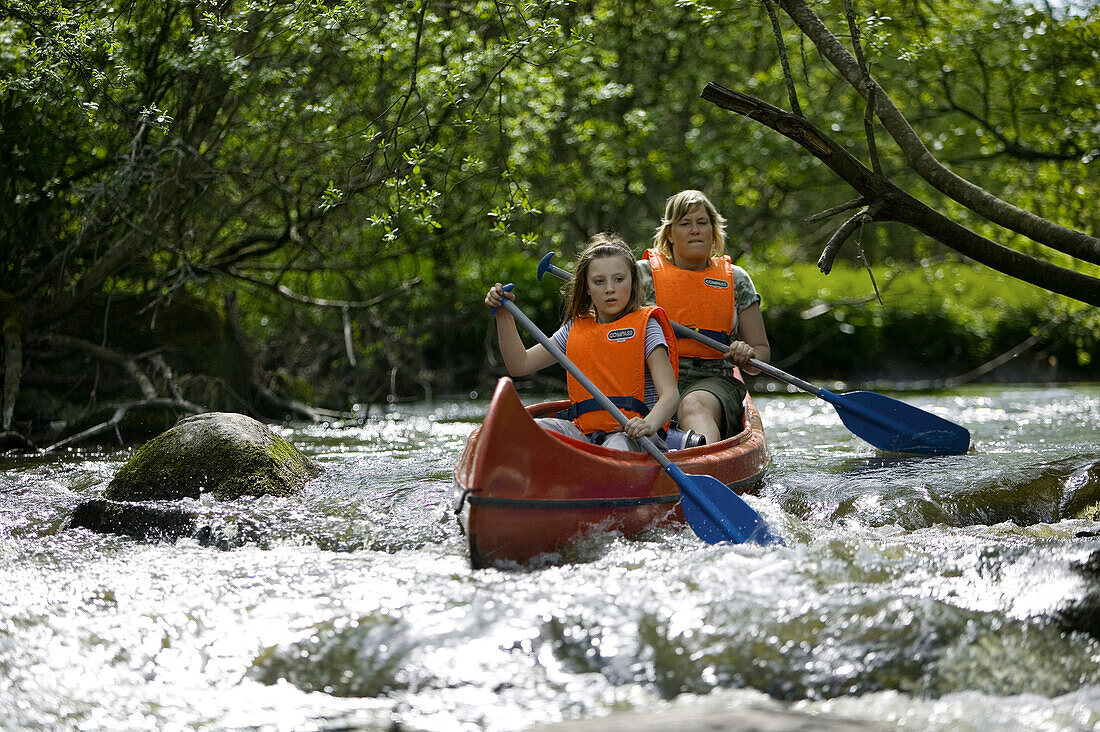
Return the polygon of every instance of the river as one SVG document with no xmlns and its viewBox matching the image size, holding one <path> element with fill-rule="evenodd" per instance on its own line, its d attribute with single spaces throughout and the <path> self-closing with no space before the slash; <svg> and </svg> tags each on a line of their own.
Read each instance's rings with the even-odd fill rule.
<svg viewBox="0 0 1100 732">
<path fill-rule="evenodd" d="M 689 529 L 657 528 L 631 540 L 603 533 L 588 540 L 559 565 L 472 570 L 451 508 L 452 470 L 467 436 L 485 414 L 486 399 L 375 408 L 351 424 L 282 428 L 281 433 L 324 466 L 324 473 L 297 498 L 179 502 L 203 515 L 228 550 L 190 540 L 156 544 L 64 528 L 74 505 L 101 494 L 128 451 L 83 449 L 56 456 L 0 458 L 0 726 L 21 730 L 155 730 L 296 729 L 512 730 L 627 711 L 655 713 L 702 708 L 788 710 L 919 730 L 1092 730 L 1100 727 L 1100 522 L 1068 517 L 1100 499 L 1100 385 L 965 387 L 946 393 L 889 393 L 971 429 L 974 445 L 967 455 L 926 458 L 883 457 L 844 428 L 832 407 L 807 395 L 757 392 L 772 461 L 763 490 L 747 499 L 786 538 L 786 547 L 704 545 Z"/>
</svg>

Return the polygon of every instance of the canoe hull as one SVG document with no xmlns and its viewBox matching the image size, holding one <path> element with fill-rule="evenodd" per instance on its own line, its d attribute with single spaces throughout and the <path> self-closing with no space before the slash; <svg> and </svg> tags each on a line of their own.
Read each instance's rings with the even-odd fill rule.
<svg viewBox="0 0 1100 732">
<path fill-rule="evenodd" d="M 542 554 L 557 552 L 582 535 L 594 531 L 617 531 L 629 537 L 655 524 L 684 521 L 676 484 L 648 454 L 610 450 L 542 429 L 533 417 L 550 416 L 569 405 L 563 401 L 524 407 L 509 377 L 500 379 L 483 425 L 472 432 L 455 469 L 455 508 L 467 539 L 471 565 L 477 569 L 500 561 L 523 562 Z M 667 455 L 686 473 L 711 475 L 740 493 L 759 484 L 769 461 L 760 416 L 749 396 L 745 399 L 745 429 L 740 434 L 715 444 L 671 452 Z"/>
</svg>

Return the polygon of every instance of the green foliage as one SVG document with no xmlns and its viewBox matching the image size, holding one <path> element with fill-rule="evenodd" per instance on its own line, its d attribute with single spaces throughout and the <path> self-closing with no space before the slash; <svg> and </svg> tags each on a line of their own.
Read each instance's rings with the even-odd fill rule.
<svg viewBox="0 0 1100 732">
<path fill-rule="evenodd" d="M 1090 175 L 1089 166 L 1100 154 L 1100 132 L 1095 123 L 1100 85 L 1100 8 L 1094 4 L 1080 14 L 1052 15 L 1043 6 L 1024 3 L 972 3 L 959 0 L 920 5 L 903 0 L 875 6 L 881 17 L 867 19 L 878 77 L 891 79 L 888 88 L 910 118 L 918 120 L 923 136 L 932 152 L 951 167 L 1006 200 L 1069 227 L 1092 233 L 1100 228 L 1100 212 L 1080 195 Z M 977 220 L 970 223 L 995 240 L 1004 235 Z M 1035 253 L 1039 248 L 1016 239 L 1005 243 Z M 973 219 L 952 205 L 952 215 Z"/>
<path fill-rule="evenodd" d="M 763 296 L 762 306 L 776 363 L 798 363 L 810 373 L 837 378 L 915 379 L 960 376 L 1023 344 L 1036 335 L 1044 336 L 1007 371 L 1017 374 L 1058 373 L 1065 377 L 1089 377 L 1093 353 L 1100 351 L 1100 314 L 1093 308 L 977 267 L 926 261 L 914 269 L 875 267 L 872 271 L 883 301 L 879 302 L 868 270 L 838 266 L 826 277 L 809 264 L 750 268 L 754 283 Z"/>
<path fill-rule="evenodd" d="M 835 222 L 810 231 L 802 220 L 852 197 L 820 163 L 765 127 L 699 100 L 703 85 L 713 80 L 784 107 L 789 104 L 770 21 L 760 4 L 726 0 L 647 3 L 630 0 L 428 3 L 351 0 L 328 2 L 173 0 L 157 3 L 8 0 L 0 13 L 0 194 L 0 298 L 24 326 L 29 375 L 49 370 L 34 344 L 52 333 L 69 333 L 126 353 L 138 347 L 111 324 L 111 298 L 134 297 L 153 313 L 185 294 L 229 314 L 248 336 L 265 385 L 292 396 L 285 373 L 304 378 L 327 405 L 466 388 L 492 378 L 492 322 L 480 301 L 493 281 L 516 281 L 526 311 L 548 329 L 561 316 L 557 287 L 533 281 L 535 261 L 552 248 L 566 261 L 598 230 L 617 230 L 640 251 L 649 243 L 668 195 L 685 188 L 704 188 L 729 220 L 730 252 L 752 264 L 771 314 L 800 313 L 828 302 L 828 313 L 807 319 L 785 315 L 773 324 L 777 343 L 811 343 L 827 317 L 836 333 L 819 347 L 821 369 L 855 373 L 873 353 L 904 349 L 912 333 L 937 333 L 913 358 L 922 365 L 975 363 L 1051 317 L 1065 316 L 1062 359 L 1089 368 L 1097 340 L 1095 316 L 946 258 L 943 248 L 906 229 L 872 227 L 862 234 L 888 305 L 844 303 L 873 296 L 865 275 L 837 270 L 826 279 L 797 263 L 813 261 Z M 1065 226 L 1098 230 L 1097 176 L 1088 174 L 1098 151 L 1100 8 L 1059 15 L 1021 3 L 887 0 L 855 7 L 872 70 L 937 156 L 983 187 Z M 803 114 L 864 159 L 863 103 L 780 17 Z M 879 139 L 885 172 L 943 211 L 995 239 L 1006 235 L 913 181 L 895 147 Z M 813 3 L 834 29 L 844 27 L 842 2 Z M 1013 237 L 1008 244 L 1072 266 L 1085 267 Z M 83 319 L 73 315 L 93 303 L 102 309 Z"/>
</svg>

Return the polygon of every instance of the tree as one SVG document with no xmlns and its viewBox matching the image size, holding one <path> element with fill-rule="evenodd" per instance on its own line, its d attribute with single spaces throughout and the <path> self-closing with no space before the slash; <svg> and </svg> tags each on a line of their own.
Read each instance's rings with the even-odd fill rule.
<svg viewBox="0 0 1100 732">
<path fill-rule="evenodd" d="M 916 231 L 994 265 L 1090 298 L 1089 256 L 1050 251 L 973 213 L 916 174 L 917 163 L 934 180 L 938 162 L 1049 223 L 1025 219 L 1041 239 L 1088 253 L 1096 219 L 1096 184 L 1085 172 L 1096 153 L 1096 11 L 1074 16 L 999 2 L 887 0 L 848 26 L 844 5 L 826 3 L 832 37 L 804 3 L 611 0 L 505 2 L 176 0 L 141 4 L 111 0 L 0 0 L 0 295 L 5 343 L 3 427 L 38 433 L 108 425 L 121 405 L 157 405 L 155 409 L 230 408 L 276 419 L 345 409 L 348 404 L 474 388 L 493 374 L 481 300 L 487 282 L 531 276 L 537 256 L 552 248 L 567 256 L 596 230 L 618 230 L 639 250 L 651 237 L 667 196 L 683 188 L 704 188 L 730 218 L 730 253 L 778 268 L 810 257 L 816 242 L 795 227 L 837 201 L 835 172 L 775 141 L 768 128 L 698 100 L 706 81 L 732 79 L 759 120 L 818 141 L 863 200 L 834 243 L 865 229 L 879 259 L 902 263 L 953 252 Z M 558 315 L 558 297 L 551 287 L 526 287 L 523 296 L 540 323 Z M 858 149 L 856 129 L 899 134 L 897 143 Z M 856 28 L 860 55 L 835 49 Z M 789 88 L 790 112 L 757 100 L 780 98 Z M 919 135 L 889 121 L 892 107 Z M 788 44 L 803 61 L 782 58 Z"/>
<path fill-rule="evenodd" d="M 498 118 L 493 86 L 510 66 L 554 53 L 554 26 L 531 8 L 493 2 L 444 4 L 361 1 L 340 3 L 189 1 L 137 4 L 93 1 L 17 0 L 0 5 L 4 79 L 0 94 L 4 206 L 0 216 L 0 303 L 4 311 L 5 365 L 3 429 L 11 429 L 21 384 L 47 382 L 49 363 L 75 350 L 98 365 L 67 368 L 68 390 L 85 393 L 84 416 L 96 406 L 99 364 L 121 365 L 145 402 L 176 388 L 169 369 L 152 376 L 155 357 L 180 366 L 183 347 L 149 336 L 160 313 L 190 297 L 233 331 L 235 320 L 274 321 L 283 336 L 270 339 L 279 348 L 296 338 L 305 357 L 291 367 L 323 372 L 336 357 L 356 361 L 355 335 L 365 332 L 387 345 L 359 353 L 389 363 L 393 371 L 420 361 L 419 331 L 400 334 L 398 324 L 416 317 L 392 317 L 384 308 L 419 285 L 423 253 L 443 262 L 447 234 L 437 219 L 453 190 L 472 191 L 475 178 L 507 191 L 494 164 L 479 160 L 478 138 L 487 122 Z M 272 393 L 265 375 L 240 362 L 229 386 L 239 409 L 274 416 L 309 411 Z M 461 205 L 489 210 L 497 203 L 474 196 Z M 241 347 L 228 360 L 266 359 Z"/>
<path fill-rule="evenodd" d="M 866 106 L 866 141 L 871 167 L 864 165 L 839 142 L 812 124 L 802 113 L 791 68 L 784 68 L 792 111 L 787 111 L 747 95 L 711 83 L 703 92 L 703 97 L 729 110 L 753 119 L 795 140 L 859 193 L 860 198 L 826 212 L 830 215 L 859 208 L 832 236 L 818 263 L 827 274 L 840 247 L 857 229 L 871 222 L 894 221 L 904 223 L 968 257 L 1011 276 L 1093 305 L 1100 305 L 1100 280 L 1083 272 L 995 242 L 925 204 L 893 182 L 883 170 L 873 122 L 876 118 L 896 145 L 904 163 L 933 188 L 990 223 L 1025 236 L 1085 264 L 1100 264 L 1100 239 L 1019 208 L 949 170 L 933 154 L 896 103 L 870 73 L 859 25 L 850 1 L 845 0 L 844 13 L 855 53 L 849 53 L 805 0 L 777 0 L 781 7 L 846 83 L 862 97 Z M 1083 121 L 1061 113 L 1063 129 L 1070 134 L 1051 151 L 1041 152 L 1019 137 L 1042 126 L 1028 119 L 1030 109 L 1013 104 L 1016 95 L 1024 92 L 1006 71 L 998 73 L 980 64 L 989 48 L 973 42 L 961 45 L 977 58 L 983 71 L 975 85 L 981 111 L 973 111 L 960 97 L 952 65 L 942 62 L 940 109 L 962 115 L 995 140 L 1001 155 L 1038 164 L 1068 162 L 1088 165 L 1100 151 L 1100 142 Z M 1050 27 L 1067 36 L 1081 35 L 1080 48 L 1092 48 L 1075 64 L 1068 65 L 1049 59 L 1034 73 L 1053 75 L 1052 89 L 1061 89 L 1074 72 L 1094 78 L 1100 11 L 1093 8 L 1091 22 L 1075 18 L 1065 20 L 1066 31 L 1051 10 L 1041 13 L 1032 8 L 993 8 L 1022 29 Z M 911 7 L 926 32 L 934 19 L 946 27 L 937 4 L 913 3 Z M 777 20 L 775 37 L 785 61 L 786 43 Z M 941 41 L 929 53 L 940 59 L 949 44 Z M 1095 110 L 1099 101 L 1093 93 L 1090 103 Z M 763 1 L 775 17 L 772 0 Z M 928 103 L 916 101 L 916 114 Z M 1063 104 L 1063 99 L 1051 98 L 1051 104 Z"/>
</svg>

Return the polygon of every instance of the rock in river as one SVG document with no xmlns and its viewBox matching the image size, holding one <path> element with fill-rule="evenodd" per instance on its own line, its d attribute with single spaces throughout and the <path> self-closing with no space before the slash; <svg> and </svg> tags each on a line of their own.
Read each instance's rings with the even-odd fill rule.
<svg viewBox="0 0 1100 732">
<path fill-rule="evenodd" d="M 103 498 L 84 502 L 75 511 L 69 524 L 103 532 L 130 534 L 143 539 L 174 539 L 189 535 L 202 536 L 195 513 L 174 507 L 147 503 L 210 496 L 223 501 L 248 496 L 291 496 L 320 472 L 316 464 L 263 424 L 249 417 L 233 413 L 204 413 L 183 418 L 173 427 L 143 445 L 128 462 L 121 467 L 109 484 Z"/>
<path fill-rule="evenodd" d="M 246 496 L 291 495 L 318 473 L 315 465 L 287 441 L 256 420 L 240 414 L 214 412 L 185 417 L 171 428 L 145 444 L 118 472 L 108 486 L 105 497 L 112 500 L 172 500 L 210 493 L 224 501 Z"/>
</svg>

